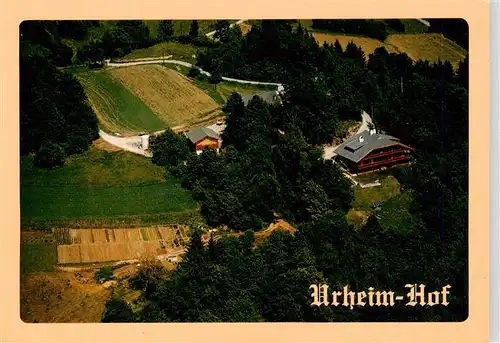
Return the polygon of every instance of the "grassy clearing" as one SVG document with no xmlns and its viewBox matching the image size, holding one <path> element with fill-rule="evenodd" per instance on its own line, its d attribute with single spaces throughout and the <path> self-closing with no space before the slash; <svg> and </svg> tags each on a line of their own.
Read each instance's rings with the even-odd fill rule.
<svg viewBox="0 0 500 343">
<path fill-rule="evenodd" d="M 400 193 L 400 187 L 398 181 L 392 176 L 388 176 L 384 178 L 380 177 L 378 179 L 382 186 L 367 188 L 362 188 L 357 185 L 354 189 L 354 196 L 353 209 L 359 210 L 370 211 L 372 205 L 378 202 L 383 202 L 395 196 Z"/>
<path fill-rule="evenodd" d="M 109 70 L 110 74 L 119 81 L 137 97 L 143 101 L 159 118 L 170 126 L 185 125 L 213 116 L 216 112 L 220 112 L 220 105 L 202 91 L 192 82 L 181 74 L 170 69 L 157 65 L 138 65 L 138 66 L 119 68 Z"/>
<path fill-rule="evenodd" d="M 410 208 L 413 200 L 412 192 L 404 192 L 393 197 L 386 201 L 377 213 L 377 217 L 382 228 L 386 230 L 403 230 L 411 228 L 412 217 L 410 212 Z"/>
<path fill-rule="evenodd" d="M 356 186 L 354 190 L 354 200 L 352 209 L 347 213 L 347 220 L 349 224 L 354 226 L 355 229 L 359 229 L 366 224 L 369 216 L 376 215 L 380 222 L 381 227 L 385 230 L 401 230 L 405 228 L 411 228 L 411 218 L 410 208 L 413 200 L 413 196 L 411 192 L 401 192 L 399 183 L 394 176 L 391 175 L 391 170 L 382 172 L 367 174 L 355 177 L 356 181 L 364 183 L 373 182 L 377 180 L 381 183 L 381 186 L 368 188 L 363 188 Z M 379 210 L 373 210 L 372 205 L 379 202 L 383 203 Z"/>
<path fill-rule="evenodd" d="M 47 243 L 39 243 L 35 244 L 21 244 L 20 262 L 21 272 L 22 275 L 29 273 L 38 272 L 48 272 L 52 271 L 53 265 L 57 264 L 57 249 L 55 244 Z"/>
<path fill-rule="evenodd" d="M 432 33 L 428 33 L 424 34 L 398 34 L 391 35 L 386 39 L 386 43 L 397 47 L 400 51 L 405 52 L 414 60 L 428 60 L 435 63 L 438 59 L 447 60 L 456 68 L 457 68 L 460 61 L 464 59 L 466 55 L 466 51 L 457 44 L 443 36 L 442 34 Z"/>
<path fill-rule="evenodd" d="M 440 58 L 442 61 L 447 60 L 456 68 L 459 62 L 465 58 L 466 51 L 455 43 L 445 37 L 441 34 L 430 33 L 412 34 L 391 34 L 384 42 L 374 39 L 360 36 L 318 32 L 311 33 L 320 45 L 325 42 L 333 44 L 337 39 L 344 50 L 350 40 L 363 49 L 366 59 L 377 47 L 385 47 L 388 52 L 401 53 L 406 53 L 411 59 L 415 61 L 420 59 L 435 62 Z"/>
<path fill-rule="evenodd" d="M 152 46 L 147 48 L 135 50 L 118 60 L 123 61 L 144 58 L 161 58 L 172 55 L 172 59 L 180 59 L 184 61 L 192 63 L 196 62 L 196 58 L 192 58 L 194 54 L 195 56 L 198 50 L 203 51 L 205 48 L 198 48 L 192 45 L 187 44 L 183 44 L 176 42 L 164 42 Z"/>
<path fill-rule="evenodd" d="M 106 70 L 92 71 L 73 70 L 73 72 L 81 83 L 93 108 L 99 119 L 100 123 L 102 129 L 109 132 L 119 132 L 123 134 L 134 134 L 142 130 L 155 131 L 163 129 L 167 126 L 163 121 L 158 118 L 155 114 L 142 100 L 138 98 L 119 82 L 111 77 Z"/>
<path fill-rule="evenodd" d="M 36 229 L 59 228 L 65 228 L 69 227 L 78 229 L 96 228 L 100 229 L 105 228 L 124 228 L 139 227 L 157 225 L 171 225 L 184 224 L 189 225 L 194 223 L 194 225 L 206 225 L 204 218 L 200 215 L 199 208 L 188 209 L 180 212 L 173 212 L 154 214 L 148 214 L 128 215 L 109 217 L 79 218 L 63 218 L 51 219 L 29 218 L 21 218 L 21 226 L 24 228 Z"/>
<path fill-rule="evenodd" d="M 173 178 L 164 179 L 163 168 L 153 165 L 149 159 L 126 152 L 106 152 L 93 148 L 86 153 L 68 158 L 65 166 L 49 170 L 43 170 L 33 167 L 32 157 L 23 157 L 21 165 L 21 218 L 23 227 L 44 227 L 72 225 L 79 226 L 114 226 L 124 224 L 129 225 L 161 221 L 166 218 L 176 219 L 191 217 L 197 210 L 197 206 L 188 191 L 182 189 L 177 179 Z"/>
</svg>

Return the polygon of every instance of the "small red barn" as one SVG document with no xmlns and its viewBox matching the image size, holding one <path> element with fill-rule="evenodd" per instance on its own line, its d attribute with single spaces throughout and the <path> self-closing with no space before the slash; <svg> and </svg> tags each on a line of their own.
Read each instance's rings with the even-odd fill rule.
<svg viewBox="0 0 500 343">
<path fill-rule="evenodd" d="M 198 154 L 202 152 L 205 147 L 208 147 L 218 151 L 221 145 L 221 141 L 220 137 L 216 132 L 209 128 L 203 127 L 195 127 L 186 133 L 187 138 L 191 141 L 195 150 Z"/>
<path fill-rule="evenodd" d="M 350 138 L 340 145 L 334 152 L 348 169 L 350 173 L 356 174 L 384 168 L 388 168 L 398 164 L 403 164 L 409 162 L 413 148 L 400 142 L 399 139 L 388 135 L 377 133 L 376 130 L 366 130 Z"/>
</svg>

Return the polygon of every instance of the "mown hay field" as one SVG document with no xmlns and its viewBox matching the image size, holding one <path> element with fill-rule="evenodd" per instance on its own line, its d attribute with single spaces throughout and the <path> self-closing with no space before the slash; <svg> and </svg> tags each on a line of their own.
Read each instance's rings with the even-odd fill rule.
<svg viewBox="0 0 500 343">
<path fill-rule="evenodd" d="M 158 131 L 168 126 L 140 99 L 133 94 L 118 81 L 114 79 L 104 70 L 97 71 L 81 71 L 75 72 L 75 75 L 82 85 L 91 105 L 99 120 L 101 129 L 110 133 L 118 132 L 124 135 L 134 135 L 143 130 L 152 131 Z"/>
<path fill-rule="evenodd" d="M 138 66 L 110 69 L 109 74 L 117 80 L 133 94 L 148 106 L 156 115 L 156 116 L 170 127 L 194 123 L 204 119 L 208 119 L 220 113 L 220 105 L 201 90 L 191 81 L 183 75 L 168 68 L 163 67 L 159 65 L 138 65 Z"/>
<path fill-rule="evenodd" d="M 423 34 L 394 34 L 387 37 L 386 43 L 397 48 L 400 52 L 405 52 L 411 59 L 416 60 L 420 59 L 435 62 L 439 59 L 448 61 L 452 64 L 454 68 L 458 67 L 459 62 L 465 59 L 466 51 L 457 44 L 438 33 L 425 33 Z"/>
<path fill-rule="evenodd" d="M 371 38 L 366 37 L 329 33 L 312 32 L 313 36 L 320 45 L 326 42 L 333 45 L 337 39 L 344 50 L 349 42 L 352 41 L 363 49 L 367 60 L 369 56 L 377 47 L 385 47 L 388 52 L 393 53 L 405 53 L 413 60 L 427 60 L 431 62 L 437 62 L 439 58 L 442 61 L 448 60 L 454 68 L 458 67 L 459 62 L 465 58 L 467 52 L 461 47 L 441 34 L 433 33 L 409 34 L 390 34 L 384 42 Z"/>
</svg>

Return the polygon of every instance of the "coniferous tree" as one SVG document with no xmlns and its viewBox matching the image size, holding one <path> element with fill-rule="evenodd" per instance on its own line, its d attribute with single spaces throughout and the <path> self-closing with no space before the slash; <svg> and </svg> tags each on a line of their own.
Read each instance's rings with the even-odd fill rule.
<svg viewBox="0 0 500 343">
<path fill-rule="evenodd" d="M 191 23 L 189 34 L 190 37 L 194 38 L 198 37 L 199 31 L 199 25 L 197 20 L 193 20 Z"/>
<path fill-rule="evenodd" d="M 174 28 L 172 20 L 161 20 L 158 26 L 158 38 L 163 41 L 167 41 L 171 38 L 174 33 Z"/>
</svg>

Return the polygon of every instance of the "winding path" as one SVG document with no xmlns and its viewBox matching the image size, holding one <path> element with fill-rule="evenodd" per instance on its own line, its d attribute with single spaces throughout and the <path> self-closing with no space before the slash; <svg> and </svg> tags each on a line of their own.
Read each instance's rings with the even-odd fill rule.
<svg viewBox="0 0 500 343">
<path fill-rule="evenodd" d="M 100 137 L 105 141 L 124 150 L 145 156 L 151 157 L 151 153 L 141 148 L 141 140 L 140 136 L 124 137 L 113 136 L 101 130 L 99 131 Z M 181 65 L 189 68 L 194 67 L 199 69 L 202 74 L 209 76 L 212 74 L 188 62 L 178 60 L 164 59 L 153 59 L 155 60 L 150 60 L 127 62 L 114 62 L 106 61 L 106 66 L 113 68 L 150 64 L 172 64 Z M 226 81 L 246 84 L 265 85 L 277 86 L 278 90 L 282 90 L 284 86 L 280 83 L 264 82 L 238 79 L 226 77 L 222 77 L 222 80 Z M 362 123 L 356 134 L 360 133 L 368 129 L 368 125 L 372 122 L 371 118 L 364 110 L 362 113 Z M 324 158 L 329 159 L 335 156 L 334 150 L 339 146 L 332 146 L 324 145 Z M 156 132 L 161 133 L 162 131 Z"/>
</svg>

